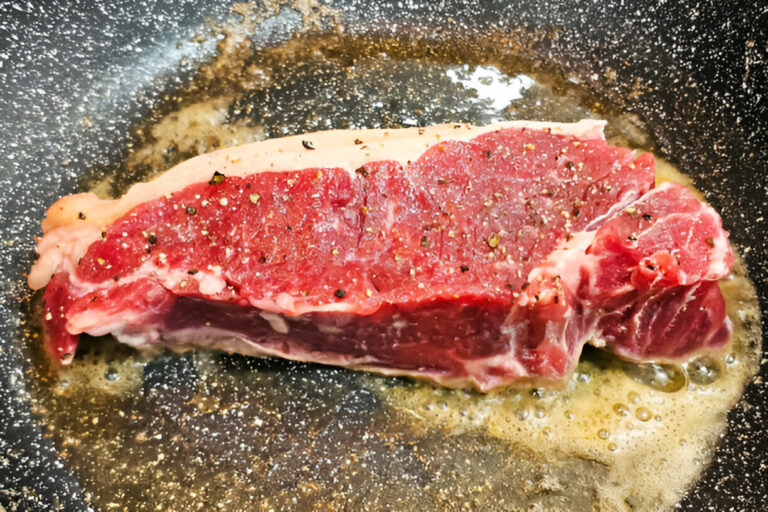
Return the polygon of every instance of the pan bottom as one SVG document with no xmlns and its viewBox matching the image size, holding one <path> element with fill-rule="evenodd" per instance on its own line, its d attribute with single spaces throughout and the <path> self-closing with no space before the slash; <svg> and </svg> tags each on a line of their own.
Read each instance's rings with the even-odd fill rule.
<svg viewBox="0 0 768 512">
<path fill-rule="evenodd" d="M 563 390 L 518 389 L 487 394 L 443 389 L 405 379 L 386 378 L 316 365 L 242 357 L 209 351 L 143 356 L 107 338 L 84 340 L 72 366 L 50 375 L 38 349 L 31 354 L 39 375 L 32 377 L 31 392 L 35 409 L 60 453 L 77 472 L 89 502 L 99 508 L 206 510 L 256 508 L 305 510 L 322 505 L 340 509 L 375 510 L 383 508 L 497 510 L 537 507 L 548 510 L 603 509 L 659 510 L 672 508 L 706 465 L 725 424 L 725 417 L 758 367 L 761 338 L 755 292 L 741 264 L 723 285 L 736 334 L 729 353 L 720 359 L 704 358 L 679 367 L 625 364 L 597 350 L 587 350 L 572 380 Z M 330 36 L 300 36 L 280 46 L 257 51 L 226 52 L 202 69 L 193 83 L 169 94 L 169 101 L 136 129 L 136 143 L 118 171 L 82 185 L 109 196 L 186 158 L 225 145 L 325 128 L 390 127 L 459 121 L 481 124 L 503 119 L 572 120 L 588 117 L 606 117 L 611 142 L 653 151 L 653 143 L 637 119 L 612 109 L 578 86 L 523 60 L 488 60 L 488 48 L 471 44 L 427 48 L 400 41 Z M 661 160 L 660 177 L 685 180 Z"/>
</svg>

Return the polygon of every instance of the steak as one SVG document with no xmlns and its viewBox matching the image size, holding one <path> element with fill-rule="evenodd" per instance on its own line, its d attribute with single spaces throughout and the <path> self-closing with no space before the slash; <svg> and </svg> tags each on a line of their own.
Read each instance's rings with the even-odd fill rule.
<svg viewBox="0 0 768 512">
<path fill-rule="evenodd" d="M 732 332 L 717 281 L 729 273 L 734 260 L 718 214 L 680 185 L 665 183 L 655 188 L 653 155 L 607 145 L 602 135 L 603 122 L 585 121 L 572 124 L 513 122 L 483 127 L 451 125 L 395 130 L 332 131 L 260 142 L 193 158 L 149 182 L 135 185 L 119 200 L 101 200 L 88 193 L 65 197 L 49 208 L 29 283 L 34 289 L 45 287 L 43 312 L 49 354 L 66 365 L 73 358 L 79 334 L 111 335 L 138 348 L 207 346 L 245 354 L 273 356 L 423 378 L 451 387 L 471 386 L 483 391 L 506 385 L 558 383 L 569 377 L 586 342 L 636 361 L 677 361 L 725 346 Z"/>
</svg>

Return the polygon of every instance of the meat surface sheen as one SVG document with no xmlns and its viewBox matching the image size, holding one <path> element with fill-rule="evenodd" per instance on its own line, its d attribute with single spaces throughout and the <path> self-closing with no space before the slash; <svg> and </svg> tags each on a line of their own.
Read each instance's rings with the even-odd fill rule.
<svg viewBox="0 0 768 512">
<path fill-rule="evenodd" d="M 179 178 L 178 188 L 156 179 L 163 195 L 142 184 L 144 201 L 132 190 L 121 200 L 99 202 L 91 196 L 69 196 L 51 208 L 38 249 L 41 258 L 29 278 L 33 288 L 46 284 L 44 314 L 50 355 L 66 364 L 72 359 L 78 333 L 108 334 L 139 348 L 207 346 L 248 354 L 276 356 L 424 378 L 445 385 L 486 390 L 511 384 L 561 382 L 571 373 L 586 341 L 635 361 L 674 361 L 726 345 L 731 330 L 717 281 L 728 274 L 734 259 L 718 214 L 680 185 L 665 184 L 655 189 L 653 156 L 607 145 L 601 135 L 602 124 L 587 121 L 572 125 L 508 124 L 453 136 L 447 127 L 435 137 L 413 129 L 383 132 L 401 145 L 382 143 L 371 159 L 327 156 L 312 156 L 314 142 L 295 150 L 314 165 L 271 171 L 255 155 L 254 145 L 227 150 L 226 162 L 238 160 L 240 172 L 220 172 L 221 154 L 168 173 Z M 366 151 L 368 131 L 305 135 L 303 141 L 355 138 L 334 154 Z M 250 173 L 243 157 L 254 157 Z"/>
</svg>

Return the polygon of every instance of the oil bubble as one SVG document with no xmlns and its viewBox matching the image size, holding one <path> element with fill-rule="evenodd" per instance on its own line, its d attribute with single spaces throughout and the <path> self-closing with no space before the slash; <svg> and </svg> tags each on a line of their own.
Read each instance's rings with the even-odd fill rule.
<svg viewBox="0 0 768 512">
<path fill-rule="evenodd" d="M 720 377 L 720 367 L 717 361 L 710 357 L 705 356 L 696 359 L 688 364 L 687 369 L 688 378 L 695 384 L 706 385 L 713 383 Z"/>
<path fill-rule="evenodd" d="M 685 386 L 686 382 L 685 373 L 681 367 L 673 365 L 661 365 L 652 363 L 644 364 L 639 364 L 627 362 L 622 362 L 621 367 L 625 374 L 635 381 L 659 391 L 670 393 L 678 391 Z"/>
<path fill-rule="evenodd" d="M 635 417 L 641 421 L 646 422 L 650 420 L 652 416 L 652 415 L 651 411 L 645 407 L 639 407 L 635 412 Z"/>
<path fill-rule="evenodd" d="M 629 415 L 630 411 L 628 406 L 624 404 L 620 403 L 615 403 L 613 407 L 614 412 L 620 416 L 625 416 Z"/>
</svg>

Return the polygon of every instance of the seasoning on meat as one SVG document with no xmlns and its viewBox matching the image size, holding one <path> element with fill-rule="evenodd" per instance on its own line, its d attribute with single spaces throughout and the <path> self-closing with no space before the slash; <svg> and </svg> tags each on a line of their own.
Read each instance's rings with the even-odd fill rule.
<svg viewBox="0 0 768 512">
<path fill-rule="evenodd" d="M 654 189 L 654 157 L 606 144 L 598 121 L 562 125 L 520 122 L 455 130 L 452 125 L 415 129 L 324 132 L 314 133 L 311 153 L 301 137 L 269 140 L 196 157 L 148 183 L 134 185 L 122 199 L 107 201 L 86 194 L 63 198 L 49 211 L 29 285 L 45 289 L 44 316 L 50 354 L 65 364 L 72 358 L 80 332 L 100 335 L 109 332 L 135 346 L 149 348 L 160 343 L 190 345 L 197 340 L 179 333 L 197 332 L 206 345 L 253 355 L 272 355 L 429 379 L 450 387 L 472 386 L 481 390 L 523 383 L 547 384 L 567 379 L 587 341 L 632 360 L 674 361 L 725 345 L 731 330 L 717 281 L 728 274 L 734 259 L 718 214 L 681 186 L 666 183 Z M 559 157 L 567 164 L 551 165 Z"/>
</svg>

